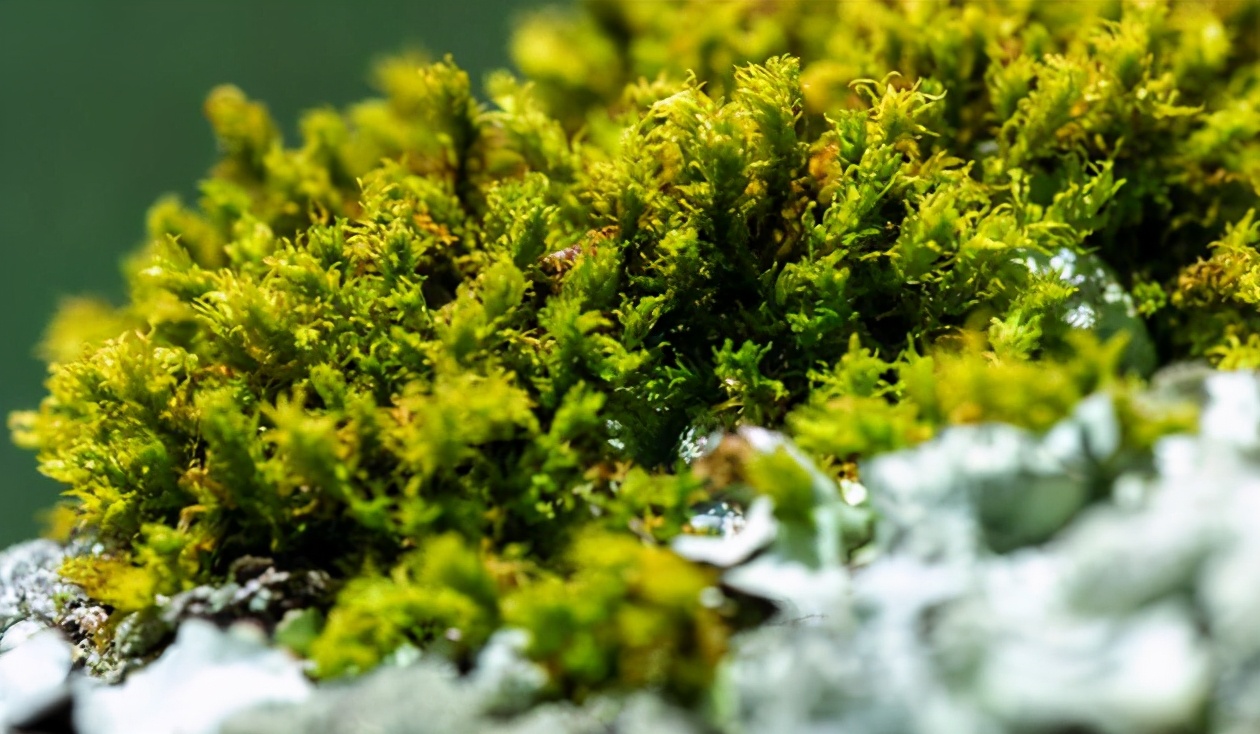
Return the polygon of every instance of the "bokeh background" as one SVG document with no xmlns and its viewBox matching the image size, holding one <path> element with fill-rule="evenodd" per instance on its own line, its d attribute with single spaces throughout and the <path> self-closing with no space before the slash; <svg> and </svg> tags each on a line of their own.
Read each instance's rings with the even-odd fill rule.
<svg viewBox="0 0 1260 734">
<path fill-rule="evenodd" d="M 520 14 L 544 4 L 538 0 L 392 1 L 228 0 L 206 3 L 157 1 L 0 0 L 0 315 L 0 416 L 38 405 L 46 369 L 33 352 L 59 300 L 75 294 L 98 295 L 120 303 L 124 292 L 118 264 L 141 241 L 147 207 L 166 191 L 195 202 L 197 182 L 215 159 L 214 142 L 200 109 L 205 95 L 216 84 L 232 83 L 267 104 L 291 142 L 300 111 L 327 104 L 341 107 L 371 94 L 366 79 L 373 60 L 391 52 L 418 48 L 436 59 L 449 52 L 477 83 L 492 69 L 510 66 L 506 48 L 510 29 Z M 0 441 L 0 548 L 38 533 L 37 513 L 54 502 L 60 487 L 37 473 L 34 455 L 12 446 L 6 430 Z"/>
</svg>

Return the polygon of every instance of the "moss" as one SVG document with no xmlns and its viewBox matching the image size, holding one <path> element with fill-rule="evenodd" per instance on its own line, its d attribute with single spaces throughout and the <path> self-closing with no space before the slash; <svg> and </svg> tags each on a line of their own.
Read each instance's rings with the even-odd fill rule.
<svg viewBox="0 0 1260 734">
<path fill-rule="evenodd" d="M 714 574 L 665 550 L 697 504 L 726 489 L 711 471 L 685 462 L 690 438 L 747 424 L 783 428 L 832 478 L 853 478 L 853 459 L 923 441 L 945 425 L 1000 420 L 1042 431 L 1099 389 L 1117 394 L 1127 445 L 1139 452 L 1188 418 L 1133 399 L 1144 372 L 1180 358 L 1207 357 L 1226 367 L 1257 364 L 1255 209 L 1260 191 L 1258 94 L 1257 3 L 1053 5 L 1049 3 L 646 3 L 605 0 L 527 21 L 513 47 L 529 80 L 493 75 L 483 104 L 455 63 L 393 59 L 377 70 L 383 98 L 304 116 L 297 145 L 287 146 L 263 106 L 231 86 L 212 91 L 205 108 L 222 152 L 194 207 L 166 198 L 150 210 L 148 243 L 126 263 L 130 300 L 118 309 L 73 301 L 50 332 L 48 398 L 10 420 L 18 443 L 37 450 L 42 471 L 63 483 L 77 533 L 97 539 L 102 552 L 69 560 L 63 572 L 121 615 L 227 574 L 234 558 L 265 555 L 283 569 L 324 568 L 342 582 L 318 638 L 302 642 L 325 675 L 367 670 L 403 645 L 434 646 L 465 662 L 500 624 L 524 627 L 558 694 L 580 697 L 608 686 L 660 686 L 685 699 L 704 691 L 731 632 L 760 618 L 738 604 L 700 605 Z M 768 454 L 736 472 L 748 493 L 771 496 L 786 519 L 807 516 L 807 481 L 783 454 Z"/>
</svg>

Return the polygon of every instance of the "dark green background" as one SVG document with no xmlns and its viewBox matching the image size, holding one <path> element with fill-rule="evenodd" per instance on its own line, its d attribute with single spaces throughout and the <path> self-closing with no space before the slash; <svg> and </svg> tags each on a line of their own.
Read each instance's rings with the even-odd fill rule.
<svg viewBox="0 0 1260 734">
<path fill-rule="evenodd" d="M 490 69 L 507 65 L 508 28 L 521 11 L 540 2 L 485 0 L 332 3 L 295 0 L 248 0 L 133 2 L 0 0 L 0 303 L 0 414 L 36 406 L 43 394 L 44 367 L 32 353 L 59 299 L 73 294 L 94 294 L 119 302 L 124 293 L 118 263 L 141 240 L 146 209 L 161 193 L 174 192 L 195 201 L 196 182 L 214 160 L 214 143 L 200 110 L 205 95 L 213 86 L 230 81 L 266 103 L 291 140 L 299 111 L 325 104 L 341 106 L 369 95 L 366 79 L 372 60 L 391 51 L 420 47 L 436 57 L 450 52 L 478 83 Z M 11 446 L 6 430 L 0 445 L 0 547 L 37 534 L 36 513 L 56 500 L 58 486 L 36 472 L 34 455 Z"/>
</svg>

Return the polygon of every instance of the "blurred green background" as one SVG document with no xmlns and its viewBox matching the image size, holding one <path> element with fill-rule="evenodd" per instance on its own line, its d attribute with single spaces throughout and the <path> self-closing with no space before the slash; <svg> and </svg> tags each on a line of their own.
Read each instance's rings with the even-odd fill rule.
<svg viewBox="0 0 1260 734">
<path fill-rule="evenodd" d="M 34 349 L 59 299 L 76 294 L 98 295 L 120 303 L 124 293 L 118 262 L 141 241 L 146 208 L 162 193 L 173 192 L 195 202 L 197 181 L 215 159 L 214 143 L 200 110 L 205 95 L 213 86 L 230 81 L 267 104 L 292 141 L 299 111 L 327 104 L 342 106 L 369 95 L 366 77 L 373 60 L 392 51 L 419 48 L 436 58 L 450 52 L 478 83 L 488 71 L 508 65 L 507 40 L 514 19 L 539 1 L 507 0 L 324 2 L 305 0 L 221 0 L 211 3 L 142 1 L 0 0 L 0 318 L 3 324 L 0 359 L 0 414 L 36 407 L 43 394 L 44 366 L 34 358 Z M 6 433 L 0 444 L 0 548 L 38 533 L 37 512 L 55 502 L 59 486 L 37 473 L 34 455 L 11 445 Z"/>
</svg>

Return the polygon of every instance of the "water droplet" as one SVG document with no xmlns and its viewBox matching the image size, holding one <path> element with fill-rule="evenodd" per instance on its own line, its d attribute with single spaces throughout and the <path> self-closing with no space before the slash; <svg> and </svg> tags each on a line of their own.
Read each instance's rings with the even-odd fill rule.
<svg viewBox="0 0 1260 734">
<path fill-rule="evenodd" d="M 686 526 L 688 534 L 726 538 L 739 533 L 746 525 L 745 515 L 742 509 L 726 501 L 716 501 L 701 504 L 693 508 L 693 515 Z"/>
</svg>

